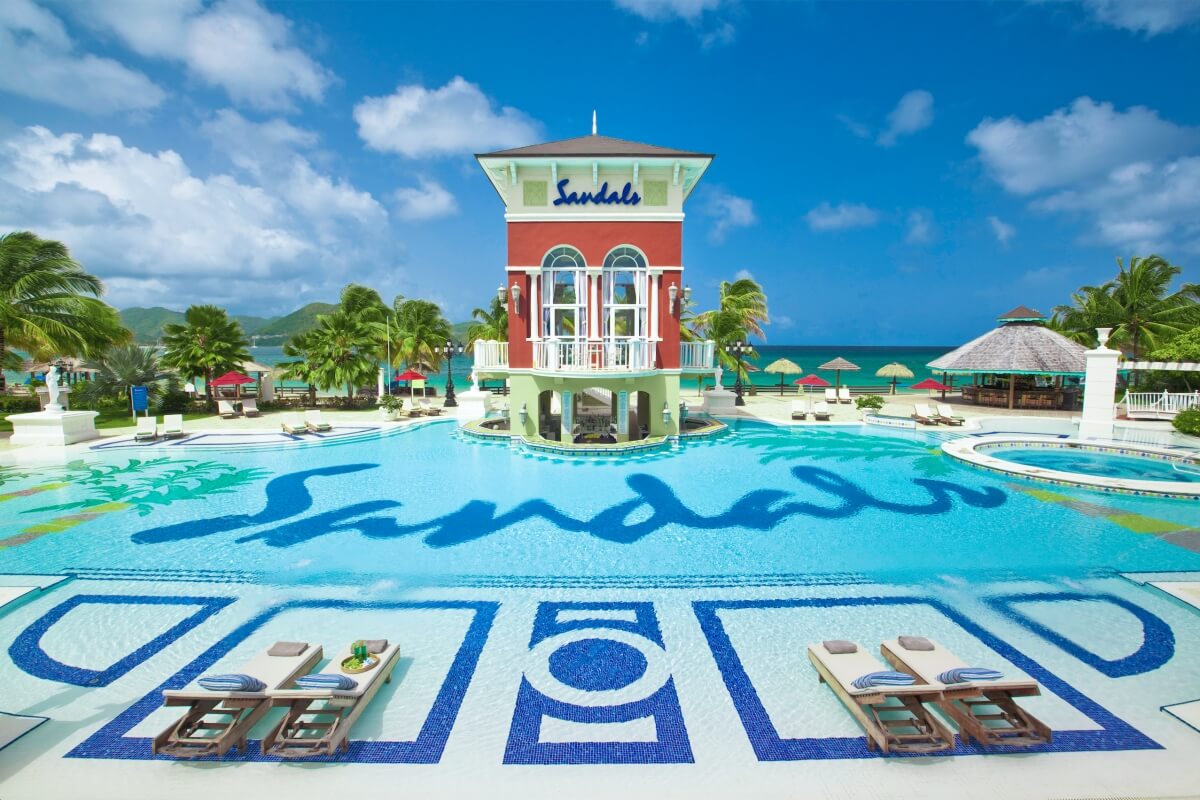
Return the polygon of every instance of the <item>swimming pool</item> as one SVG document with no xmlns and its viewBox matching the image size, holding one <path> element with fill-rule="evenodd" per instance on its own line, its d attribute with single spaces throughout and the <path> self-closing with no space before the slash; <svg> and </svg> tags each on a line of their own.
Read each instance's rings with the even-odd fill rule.
<svg viewBox="0 0 1200 800">
<path fill-rule="evenodd" d="M 1000 452 L 1000 457 L 1023 465 L 1101 477 L 1188 483 L 1200 482 L 1200 466 L 1185 463 L 1184 469 L 1175 469 L 1180 460 L 1152 459 L 1145 456 L 1125 455 L 1112 452 L 1066 448 L 1034 448 L 1030 449 L 1008 448 Z"/>
<path fill-rule="evenodd" d="M 181 780 L 196 792 L 266 790 L 342 791 L 346 780 L 381 790 L 399 780 L 419 795 L 488 791 L 497 796 L 602 796 L 635 780 L 651 794 L 710 796 L 799 785 L 845 787 L 862 779 L 894 779 L 866 750 L 860 731 L 806 662 L 805 646 L 825 638 L 851 638 L 871 648 L 901 632 L 933 636 L 974 662 L 1037 679 L 1046 691 L 1029 704 L 1055 730 L 1056 742 L 1031 760 L 973 759 L 979 749 L 960 745 L 945 756 L 952 769 L 921 777 L 932 796 L 951 795 L 966 781 L 998 780 L 1021 797 L 1123 786 L 1126 776 L 1154 774 L 1156 792 L 1180 794 L 1200 736 L 1158 708 L 1200 697 L 1200 662 L 1176 655 L 1200 648 L 1200 613 L 1140 581 L 1200 576 L 1200 503 L 1047 486 L 971 468 L 940 450 L 947 433 L 854 428 L 794 428 L 737 419 L 725 435 L 622 461 L 555 458 L 466 438 L 448 421 L 292 448 L 192 444 L 86 450 L 53 467 L 6 467 L 0 475 L 0 576 L 65 575 L 69 578 L 0 612 L 2 710 L 53 718 L 0 753 L 0 786 L 54 798 L 59 785 L 119 786 L 126 797 L 157 796 Z M 204 673 L 231 671 L 275 640 L 321 642 L 330 652 L 354 637 L 379 635 L 401 643 L 402 665 L 355 729 L 351 749 L 335 759 L 360 771 L 287 768 L 251 754 L 229 756 L 237 767 L 203 771 L 152 759 L 148 740 L 172 719 L 160 692 Z M 613 768 L 582 785 L 570 772 L 521 772 L 532 764 L 605 764 Z M 1061 771 L 1070 758 L 1095 758 L 1080 772 Z"/>
</svg>

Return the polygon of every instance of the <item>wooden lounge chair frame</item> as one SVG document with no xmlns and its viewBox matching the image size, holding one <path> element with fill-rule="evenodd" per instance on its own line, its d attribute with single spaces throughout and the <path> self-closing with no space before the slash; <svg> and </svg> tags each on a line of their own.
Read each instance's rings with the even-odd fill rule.
<svg viewBox="0 0 1200 800">
<path fill-rule="evenodd" d="M 791 420 L 806 420 L 809 411 L 807 402 L 803 400 L 793 401 L 791 412 Z"/>
<path fill-rule="evenodd" d="M 938 420 L 935 416 L 925 415 L 918 412 L 917 405 L 922 406 L 927 404 L 916 404 L 914 408 L 911 418 L 921 424 L 934 426 L 938 424 Z"/>
<path fill-rule="evenodd" d="M 149 417 L 139 417 L 137 423 L 137 427 L 134 438 L 136 442 L 149 441 L 155 441 L 159 437 L 156 420 Z M 146 420 L 153 424 L 152 428 L 146 425 Z"/>
<path fill-rule="evenodd" d="M 935 406 L 936 412 L 937 410 L 936 419 L 941 423 L 953 426 L 962 426 L 966 418 L 959 416 L 943 414 L 939 406 Z"/>
<path fill-rule="evenodd" d="M 1016 702 L 1014 698 L 1041 695 L 1040 686 L 1034 681 L 1004 681 L 1000 682 L 971 682 L 965 685 L 937 684 L 942 687 L 941 699 L 934 701 L 939 710 L 954 723 L 964 744 L 974 740 L 984 746 L 1004 745 L 1015 746 L 1031 746 L 1051 744 L 1053 731 Z M 881 645 L 881 655 L 897 670 L 913 675 L 919 683 L 927 683 L 926 678 L 904 661 L 903 654 L 907 652 L 897 644 L 889 642 Z"/>
<path fill-rule="evenodd" d="M 830 421 L 832 414 L 828 409 L 827 401 L 819 401 L 813 404 L 811 411 L 815 420 L 822 421 Z M 822 402 L 826 402 L 826 411 L 817 410 L 816 406 Z"/>
<path fill-rule="evenodd" d="M 163 428 L 161 436 L 165 439 L 181 438 L 187 435 L 183 427 L 183 419 L 182 414 L 169 414 L 164 416 Z M 172 422 L 178 419 L 179 427 L 175 428 L 170 427 Z"/>
<path fill-rule="evenodd" d="M 426 400 L 422 399 L 420 406 L 422 412 L 428 416 L 437 416 L 441 414 L 442 408 L 431 404 Z"/>
<path fill-rule="evenodd" d="M 293 413 L 285 414 L 281 422 L 281 427 L 284 432 L 291 435 L 299 435 L 308 433 L 309 429 L 302 415 Z M 294 421 L 299 424 L 293 424 L 289 421 L 289 417 L 294 415 Z"/>
<path fill-rule="evenodd" d="M 218 404 L 219 416 L 223 419 L 234 419 L 242 414 L 235 409 L 231 400 L 223 399 L 218 399 Z"/>
<path fill-rule="evenodd" d="M 247 417 L 257 417 L 261 416 L 261 412 L 257 406 L 257 400 L 254 398 L 247 398 L 242 400 L 242 414 Z"/>
<path fill-rule="evenodd" d="M 383 685 L 391 682 L 392 673 L 399 659 L 399 646 L 392 645 L 383 652 L 383 663 L 375 668 L 382 671 L 373 678 L 369 687 L 360 695 L 352 695 L 346 692 L 309 690 L 299 689 L 273 693 L 270 704 L 288 708 L 283 717 L 262 740 L 262 754 L 290 758 L 300 758 L 324 755 L 333 756 L 339 750 L 347 750 L 349 746 L 349 734 L 353 726 Z M 349 653 L 349 649 L 334 658 L 334 663 L 340 663 Z M 313 708 L 314 703 L 323 703 L 320 707 Z"/>
<path fill-rule="evenodd" d="M 324 421 L 323 417 L 319 410 L 310 410 L 305 412 L 304 417 L 305 427 L 311 432 L 328 432 L 332 430 L 332 424 Z M 308 418 L 311 413 L 315 419 Z"/>
<path fill-rule="evenodd" d="M 246 747 L 246 737 L 254 725 L 271 709 L 271 699 L 265 691 L 249 693 L 233 692 L 207 692 L 201 688 L 193 692 L 164 692 L 164 707 L 187 706 L 187 710 L 179 720 L 152 740 L 152 754 L 179 758 L 195 758 L 209 756 L 223 756 L 235 747 L 244 754 Z M 284 687 L 290 685 L 297 676 L 309 672 L 322 656 L 322 647 L 313 646 L 308 648 L 306 658 L 296 660 L 295 666 L 281 683 Z"/>
<path fill-rule="evenodd" d="M 955 745 L 953 735 L 924 704 L 941 698 L 941 689 L 928 685 L 892 686 L 876 687 L 877 691 L 850 692 L 832 673 L 815 650 L 820 644 L 809 647 L 808 656 L 818 674 L 820 682 L 827 684 L 866 733 L 868 751 L 880 750 L 883 754 L 896 753 L 930 754 L 953 749 Z"/>
</svg>

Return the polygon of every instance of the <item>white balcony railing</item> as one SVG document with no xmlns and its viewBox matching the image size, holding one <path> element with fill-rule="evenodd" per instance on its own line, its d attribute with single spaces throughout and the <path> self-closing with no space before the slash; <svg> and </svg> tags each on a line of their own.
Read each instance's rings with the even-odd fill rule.
<svg viewBox="0 0 1200 800">
<path fill-rule="evenodd" d="M 534 369 L 549 371 L 588 372 L 624 372 L 653 370 L 656 366 L 656 343 L 643 339 L 634 339 L 591 342 L 580 340 L 561 340 L 551 339 L 534 342 Z"/>
<path fill-rule="evenodd" d="M 706 371 L 715 369 L 715 342 L 710 340 L 699 342 L 685 342 L 680 344 L 680 365 L 682 370 L 689 371 Z"/>
<path fill-rule="evenodd" d="M 474 369 L 481 371 L 492 369 L 507 369 L 509 364 L 508 343 L 494 340 L 476 340 L 473 345 Z"/>
<path fill-rule="evenodd" d="M 1194 407 L 1200 407 L 1200 392 L 1184 393 L 1163 392 L 1128 392 L 1123 400 L 1126 406 L 1126 415 L 1132 418 L 1173 419 L 1180 411 Z"/>
</svg>

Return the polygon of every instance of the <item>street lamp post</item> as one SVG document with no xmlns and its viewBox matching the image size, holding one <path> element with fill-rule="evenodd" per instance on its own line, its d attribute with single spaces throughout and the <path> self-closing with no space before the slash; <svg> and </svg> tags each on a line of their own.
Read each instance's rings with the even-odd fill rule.
<svg viewBox="0 0 1200 800">
<path fill-rule="evenodd" d="M 734 387 L 735 399 L 735 406 L 744 406 L 745 402 L 743 396 L 743 387 L 741 377 L 741 355 L 749 352 L 751 348 L 748 343 L 745 343 L 739 340 L 725 346 L 726 351 L 735 358 L 735 383 Z"/>
<path fill-rule="evenodd" d="M 442 348 L 442 353 L 445 357 L 447 362 L 447 380 L 444 407 L 451 408 L 457 407 L 454 385 L 452 375 L 452 359 L 454 355 L 463 353 L 464 349 L 463 345 L 448 340 Z"/>
</svg>

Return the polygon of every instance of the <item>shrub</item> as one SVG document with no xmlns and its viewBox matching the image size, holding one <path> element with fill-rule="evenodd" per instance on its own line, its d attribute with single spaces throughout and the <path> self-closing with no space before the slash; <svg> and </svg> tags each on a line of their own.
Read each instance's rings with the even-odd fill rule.
<svg viewBox="0 0 1200 800">
<path fill-rule="evenodd" d="M 403 406 L 403 400 L 390 394 L 382 396 L 380 404 L 382 408 L 389 412 L 395 412 L 401 410 Z"/>
<path fill-rule="evenodd" d="M 177 390 L 170 390 L 163 393 L 159 399 L 157 413 L 162 414 L 177 414 L 186 412 L 191 410 L 192 406 L 192 401 L 190 396 L 185 392 Z"/>
<path fill-rule="evenodd" d="M 857 409 L 862 410 L 868 409 L 873 410 L 879 410 L 883 408 L 885 402 L 882 396 L 871 394 L 856 398 L 855 403 Z"/>
<path fill-rule="evenodd" d="M 1193 407 L 1180 412 L 1176 416 L 1173 421 L 1173 426 L 1180 432 L 1188 435 L 1200 437 L 1200 408 Z"/>
<path fill-rule="evenodd" d="M 40 410 L 40 405 L 38 400 L 34 397 L 26 395 L 0 395 L 0 414 L 17 413 L 36 412 Z"/>
</svg>

